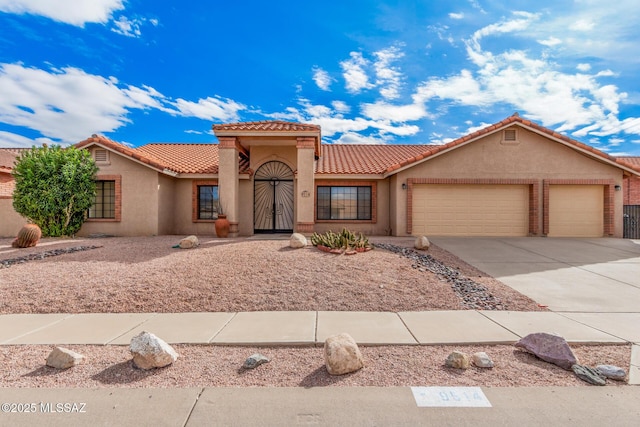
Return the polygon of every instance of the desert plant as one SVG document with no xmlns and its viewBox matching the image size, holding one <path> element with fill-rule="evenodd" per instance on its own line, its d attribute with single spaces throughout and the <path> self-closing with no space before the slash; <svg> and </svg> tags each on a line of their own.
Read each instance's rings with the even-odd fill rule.
<svg viewBox="0 0 640 427">
<path fill-rule="evenodd" d="M 315 233 L 311 236 L 311 243 L 315 246 L 324 246 L 330 249 L 335 250 L 348 251 L 356 249 L 372 249 L 368 239 L 361 233 L 357 236 L 351 231 L 345 228 L 344 227 L 340 233 L 336 233 L 330 230 L 323 234 Z"/>
<path fill-rule="evenodd" d="M 35 224 L 27 224 L 20 229 L 16 238 L 12 243 L 12 247 L 19 248 L 26 248 L 35 246 L 41 237 L 42 233 L 40 228 Z"/>
<path fill-rule="evenodd" d="M 98 169 L 88 150 L 79 150 L 73 147 L 65 148 L 58 146 L 49 147 L 44 146 L 26 151 L 18 158 L 13 173 L 15 180 L 15 189 L 13 195 L 13 208 L 20 214 L 39 226 L 44 236 L 53 236 L 74 235 L 80 228 L 85 219 L 87 210 L 94 204 L 96 190 L 95 177 Z"/>
</svg>

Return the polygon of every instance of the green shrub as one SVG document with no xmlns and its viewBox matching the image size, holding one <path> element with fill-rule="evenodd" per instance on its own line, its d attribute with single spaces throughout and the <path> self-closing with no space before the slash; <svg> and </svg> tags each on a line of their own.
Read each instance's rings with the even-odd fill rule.
<svg viewBox="0 0 640 427">
<path fill-rule="evenodd" d="M 343 228 L 340 233 L 335 233 L 330 230 L 323 234 L 315 233 L 311 236 L 311 242 L 314 246 L 318 246 L 318 245 L 327 247 L 331 249 L 349 250 L 356 249 L 371 249 L 372 247 L 367 237 L 361 233 L 357 236 L 353 232 Z"/>
<path fill-rule="evenodd" d="M 40 227 L 44 236 L 56 236 L 73 235 L 79 230 L 85 219 L 85 213 L 93 205 L 96 191 L 95 178 L 98 169 L 88 150 L 79 150 L 74 147 L 67 148 L 42 146 L 23 152 L 17 160 L 13 173 L 15 180 L 15 189 L 13 195 L 13 208 L 20 214 Z"/>
</svg>

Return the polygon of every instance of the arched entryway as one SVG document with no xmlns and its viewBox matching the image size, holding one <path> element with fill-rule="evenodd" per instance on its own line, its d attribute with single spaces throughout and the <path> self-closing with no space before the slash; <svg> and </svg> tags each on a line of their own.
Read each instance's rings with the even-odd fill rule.
<svg viewBox="0 0 640 427">
<path fill-rule="evenodd" d="M 293 184 L 294 174 L 290 167 L 280 161 L 271 161 L 262 165 L 256 172 L 254 179 L 254 233 L 289 233 L 293 231 L 293 211 L 294 207 L 293 192 Z"/>
</svg>

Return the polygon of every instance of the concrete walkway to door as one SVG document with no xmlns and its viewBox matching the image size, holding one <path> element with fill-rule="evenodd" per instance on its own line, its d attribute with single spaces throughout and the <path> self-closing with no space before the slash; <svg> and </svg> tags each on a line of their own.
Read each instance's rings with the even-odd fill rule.
<svg viewBox="0 0 640 427">
<path fill-rule="evenodd" d="M 590 313 L 621 313 L 640 313 L 640 240 L 607 238 L 544 238 L 534 237 L 512 238 L 505 237 L 501 238 L 482 237 L 476 238 L 444 237 L 434 237 L 429 239 L 439 246 L 530 298 L 556 312 L 571 312 L 578 316 L 586 316 Z"/>
</svg>

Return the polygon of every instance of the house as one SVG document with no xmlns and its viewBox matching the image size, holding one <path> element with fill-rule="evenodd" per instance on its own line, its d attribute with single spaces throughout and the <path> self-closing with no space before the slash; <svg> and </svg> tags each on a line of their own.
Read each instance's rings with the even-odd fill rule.
<svg viewBox="0 0 640 427">
<path fill-rule="evenodd" d="M 20 149 L 0 149 L 0 236 L 15 236 L 25 222 L 24 218 L 13 210 L 13 202 L 12 195 L 14 188 L 14 181 L 11 173 L 15 161 L 20 153 Z"/>
<path fill-rule="evenodd" d="M 623 186 L 640 178 L 640 165 L 627 158 L 619 159 L 515 115 L 444 145 L 356 145 L 322 144 L 320 127 L 316 125 L 275 121 L 224 124 L 212 126 L 219 144 L 151 144 L 134 149 L 97 134 L 75 146 L 89 150 L 99 167 L 97 200 L 79 234 L 147 235 L 166 234 L 213 234 L 213 224 L 221 207 L 230 221 L 232 235 L 248 236 L 259 233 L 320 232 L 345 227 L 371 235 L 558 236 L 623 237 Z"/>
</svg>

